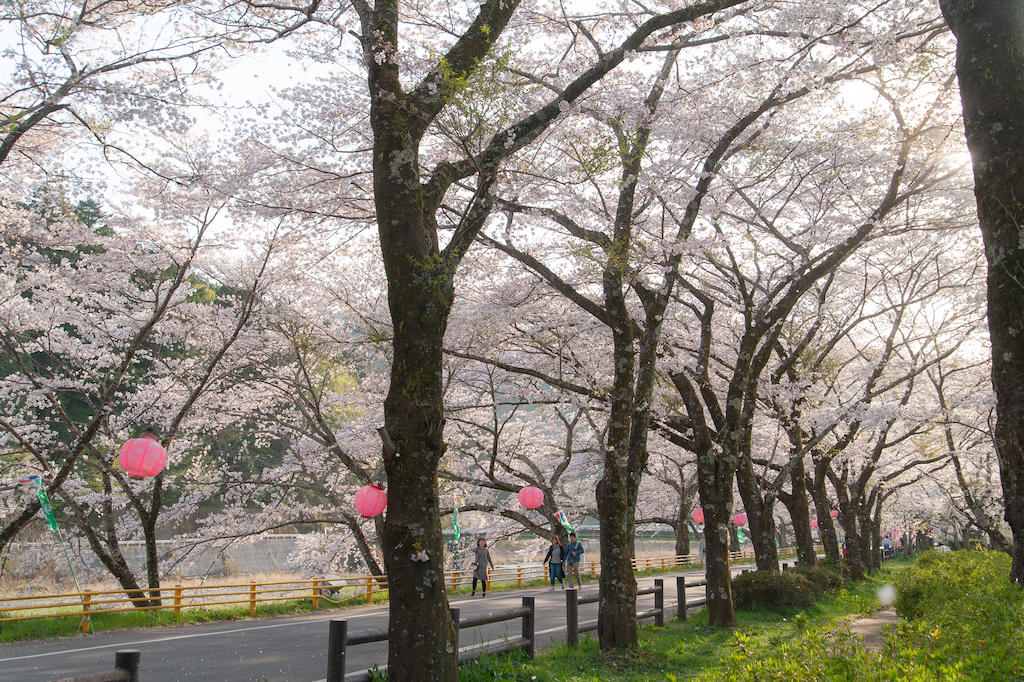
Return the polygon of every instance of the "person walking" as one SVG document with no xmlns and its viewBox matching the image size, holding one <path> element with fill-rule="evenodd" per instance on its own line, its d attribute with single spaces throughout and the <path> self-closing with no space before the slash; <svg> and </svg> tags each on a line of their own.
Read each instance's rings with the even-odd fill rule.
<svg viewBox="0 0 1024 682">
<path fill-rule="evenodd" d="M 482 597 L 486 596 L 488 573 L 488 565 L 493 569 L 493 563 L 487 547 L 487 539 L 482 537 L 477 539 L 477 544 L 474 548 L 474 560 L 471 566 L 473 570 L 471 597 L 475 596 L 477 581 L 481 582 Z"/>
<path fill-rule="evenodd" d="M 582 543 L 578 541 L 575 533 L 569 533 L 569 541 L 566 547 L 566 553 L 565 566 L 567 570 L 569 587 L 572 588 L 574 579 L 579 588 L 583 588 L 579 570 L 579 565 L 585 551 Z"/>
<path fill-rule="evenodd" d="M 560 543 L 557 535 L 552 538 L 551 544 L 545 557 L 544 562 L 548 567 L 550 583 L 550 591 L 554 591 L 555 580 L 557 579 L 563 590 L 565 589 L 563 564 L 565 559 L 565 549 Z"/>
</svg>

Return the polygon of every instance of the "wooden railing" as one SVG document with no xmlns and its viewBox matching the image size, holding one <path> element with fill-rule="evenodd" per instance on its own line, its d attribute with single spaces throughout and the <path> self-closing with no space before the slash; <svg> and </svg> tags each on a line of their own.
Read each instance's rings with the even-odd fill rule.
<svg viewBox="0 0 1024 682">
<path fill-rule="evenodd" d="M 180 617 L 183 609 L 230 605 L 247 607 L 250 616 L 254 616 L 259 604 L 310 599 L 314 608 L 329 604 L 338 605 L 356 601 L 372 602 L 387 592 L 387 577 L 381 574 L 344 577 L 265 582 L 252 582 L 218 585 L 161 585 L 158 599 L 151 595 L 158 590 L 148 588 L 133 595 L 124 589 L 58 593 L 27 596 L 0 596 L 0 623 L 59 617 L 83 617 L 83 630 L 87 629 L 87 618 L 92 615 L 155 610 L 171 611 L 175 617 Z M 548 574 L 543 564 L 535 564 L 496 568 L 489 571 L 489 581 L 494 584 L 522 586 L 533 581 L 547 580 Z M 632 559 L 635 571 L 673 570 L 685 566 L 698 566 L 702 563 L 698 554 Z M 446 586 L 453 594 L 471 585 L 473 570 L 445 571 Z M 600 563 L 596 561 L 581 562 L 580 574 L 593 578 L 600 574 Z M 731 553 L 731 561 L 738 563 L 753 557 L 752 551 Z M 795 555 L 795 550 L 779 548 L 780 557 Z"/>
</svg>

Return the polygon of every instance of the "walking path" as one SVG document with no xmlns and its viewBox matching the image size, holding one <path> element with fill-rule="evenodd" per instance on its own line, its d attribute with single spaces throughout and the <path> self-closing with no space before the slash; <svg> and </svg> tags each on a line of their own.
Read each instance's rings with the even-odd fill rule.
<svg viewBox="0 0 1024 682">
<path fill-rule="evenodd" d="M 887 627 L 894 629 L 898 622 L 898 617 L 894 609 L 888 608 L 876 612 L 868 617 L 860 619 L 851 623 L 850 628 L 852 634 L 862 636 L 864 641 L 864 647 L 868 652 L 880 652 L 884 644 L 884 637 Z"/>
</svg>

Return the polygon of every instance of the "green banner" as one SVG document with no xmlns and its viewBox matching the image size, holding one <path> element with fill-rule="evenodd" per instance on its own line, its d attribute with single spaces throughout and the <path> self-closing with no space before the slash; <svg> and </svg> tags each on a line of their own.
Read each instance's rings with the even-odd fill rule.
<svg viewBox="0 0 1024 682">
<path fill-rule="evenodd" d="M 452 524 L 454 531 L 454 541 L 458 542 L 461 534 L 461 530 L 458 521 L 458 513 L 457 500 L 453 494 L 453 517 Z"/>
<path fill-rule="evenodd" d="M 37 481 L 36 495 L 39 500 L 43 513 L 47 521 L 51 531 L 57 531 L 57 524 L 53 510 L 49 499 L 44 488 L 42 486 L 41 482 Z"/>
</svg>

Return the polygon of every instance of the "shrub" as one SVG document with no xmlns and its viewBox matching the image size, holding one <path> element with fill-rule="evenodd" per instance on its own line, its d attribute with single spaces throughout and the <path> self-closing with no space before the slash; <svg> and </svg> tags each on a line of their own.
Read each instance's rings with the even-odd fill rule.
<svg viewBox="0 0 1024 682">
<path fill-rule="evenodd" d="M 781 572 L 760 570 L 737 576 L 732 583 L 732 589 L 735 608 L 761 607 L 772 610 L 809 607 L 822 592 L 804 576 L 794 571 Z"/>
<path fill-rule="evenodd" d="M 831 566 L 825 565 L 816 565 L 814 566 L 799 566 L 794 570 L 796 574 L 803 576 L 811 583 L 816 586 L 823 592 L 827 592 L 844 587 L 847 584 L 841 571 Z"/>
</svg>

